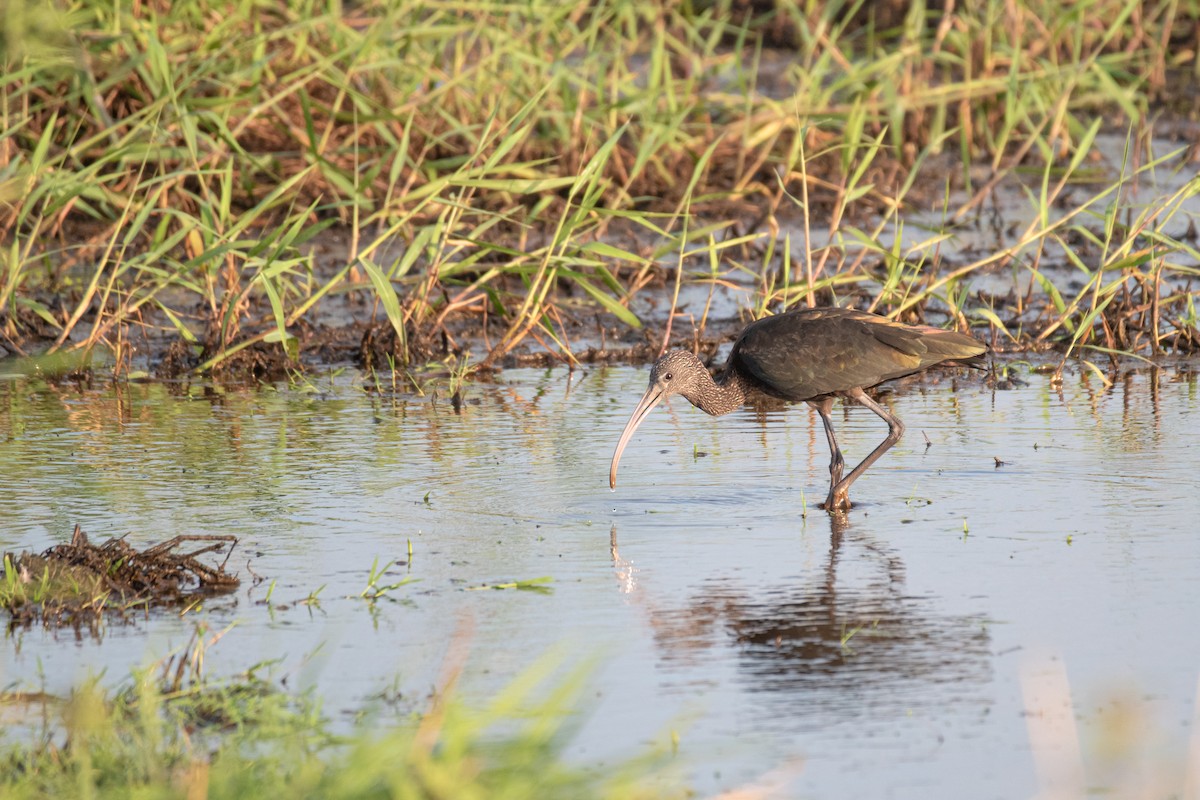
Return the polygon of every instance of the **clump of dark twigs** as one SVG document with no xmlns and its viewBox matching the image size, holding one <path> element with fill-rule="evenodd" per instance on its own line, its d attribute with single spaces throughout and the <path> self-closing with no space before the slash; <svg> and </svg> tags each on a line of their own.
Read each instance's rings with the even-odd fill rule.
<svg viewBox="0 0 1200 800">
<path fill-rule="evenodd" d="M 77 524 L 70 542 L 51 547 L 39 555 L 26 552 L 19 555 L 5 554 L 0 582 L 0 606 L 11 612 L 13 625 L 28 625 L 40 619 L 47 626 L 67 625 L 96 627 L 109 613 L 126 620 L 134 609 L 182 605 L 236 589 L 241 581 L 224 568 L 238 540 L 233 535 L 181 535 L 139 551 L 121 538 L 111 538 L 100 545 L 93 544 Z M 220 551 L 229 546 L 223 562 L 213 567 L 199 560 L 199 556 Z M 187 553 L 175 552 L 184 542 L 204 542 L 202 547 Z"/>
</svg>

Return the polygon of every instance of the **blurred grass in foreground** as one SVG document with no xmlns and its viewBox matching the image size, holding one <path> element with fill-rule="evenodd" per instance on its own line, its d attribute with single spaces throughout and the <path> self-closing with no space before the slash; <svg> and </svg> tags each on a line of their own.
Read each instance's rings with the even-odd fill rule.
<svg viewBox="0 0 1200 800">
<path fill-rule="evenodd" d="M 93 681 L 80 685 L 66 698 L 10 692 L 0 697 L 5 705 L 29 710 L 16 733 L 8 712 L 8 734 L 0 749 L 0 795 L 15 799 L 54 797 L 103 798 L 399 798 L 407 800 L 489 798 L 653 798 L 687 796 L 678 778 L 666 769 L 667 755 L 653 753 L 594 769 L 568 762 L 563 753 L 580 718 L 576 709 L 589 672 L 581 667 L 563 677 L 557 660 L 546 656 L 480 708 L 470 708 L 455 696 L 452 679 L 418 719 L 397 723 L 363 715 L 350 736 L 333 735 L 313 696 L 284 694 L 254 671 L 227 681 L 212 681 L 200 675 L 205 651 L 222 636 L 199 629 L 191 645 L 152 668 L 136 673 L 124 690 L 106 691 Z"/>
</svg>

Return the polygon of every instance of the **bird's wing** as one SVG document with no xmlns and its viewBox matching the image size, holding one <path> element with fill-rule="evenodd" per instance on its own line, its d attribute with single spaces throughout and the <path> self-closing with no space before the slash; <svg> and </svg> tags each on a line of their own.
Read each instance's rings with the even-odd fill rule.
<svg viewBox="0 0 1200 800">
<path fill-rule="evenodd" d="M 939 329 L 909 326 L 874 315 L 843 309 L 815 309 L 770 317 L 749 325 L 734 346 L 730 363 L 752 377 L 768 392 L 792 400 L 803 400 L 876 384 L 912 373 L 942 361 L 978 355 L 987 348 L 971 337 Z"/>
</svg>

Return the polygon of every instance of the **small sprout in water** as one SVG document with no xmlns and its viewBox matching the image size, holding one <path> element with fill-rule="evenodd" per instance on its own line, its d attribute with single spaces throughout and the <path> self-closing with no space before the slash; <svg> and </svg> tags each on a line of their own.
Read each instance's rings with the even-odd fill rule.
<svg viewBox="0 0 1200 800">
<path fill-rule="evenodd" d="M 189 613 L 189 612 L 200 609 L 202 606 L 203 598 L 200 598 L 191 603 L 178 613 L 181 618 Z"/>
<path fill-rule="evenodd" d="M 670 737 L 671 739 L 672 754 L 677 756 L 680 742 L 680 736 L 676 730 L 672 729 Z"/>
<path fill-rule="evenodd" d="M 407 541 L 407 551 L 408 561 L 411 562 L 413 554 L 413 547 L 412 542 L 410 537 Z"/>
<path fill-rule="evenodd" d="M 311 592 L 306 599 L 300 601 L 300 604 L 320 608 L 320 603 L 319 596 L 326 586 L 324 583 L 319 587 Z"/>
<path fill-rule="evenodd" d="M 1071 545 L 1073 540 L 1072 535 L 1068 534 L 1066 537 L 1066 543 L 1068 546 Z"/>
<path fill-rule="evenodd" d="M 915 483 L 913 490 L 909 497 L 906 501 L 906 505 L 910 507 L 914 505 L 923 506 L 931 505 L 933 501 L 931 498 L 920 497 L 916 494 L 918 486 Z"/>
<path fill-rule="evenodd" d="M 853 652 L 849 646 L 850 640 L 858 633 L 863 630 L 864 626 L 856 626 L 847 631 L 843 626 L 843 630 L 840 643 L 843 650 L 847 650 Z"/>
<path fill-rule="evenodd" d="M 425 493 L 423 497 L 423 502 L 426 506 L 430 505 L 430 500 L 431 490 Z"/>
<path fill-rule="evenodd" d="M 969 529 L 967 520 L 964 516 L 963 521 L 963 540 L 965 541 L 969 533 Z"/>
<path fill-rule="evenodd" d="M 378 557 L 373 562 L 369 572 L 367 584 L 358 597 L 373 602 L 384 597 L 390 592 L 410 582 L 413 578 L 407 577 L 397 582 L 385 585 L 379 582 L 395 562 L 389 561 L 380 569 L 378 563 Z"/>
</svg>

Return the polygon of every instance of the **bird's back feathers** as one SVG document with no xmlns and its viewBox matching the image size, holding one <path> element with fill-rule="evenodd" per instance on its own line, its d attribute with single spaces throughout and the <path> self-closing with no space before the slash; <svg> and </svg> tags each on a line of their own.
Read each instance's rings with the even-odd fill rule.
<svg viewBox="0 0 1200 800">
<path fill-rule="evenodd" d="M 735 369 L 753 379 L 764 392 L 787 400 L 800 401 L 871 386 L 914 373 L 940 363 L 949 362 L 978 365 L 987 353 L 987 346 L 968 335 L 927 326 L 909 326 L 868 312 L 830 307 L 792 311 L 759 320 L 746 327 L 734 345 L 727 369 Z"/>
</svg>

